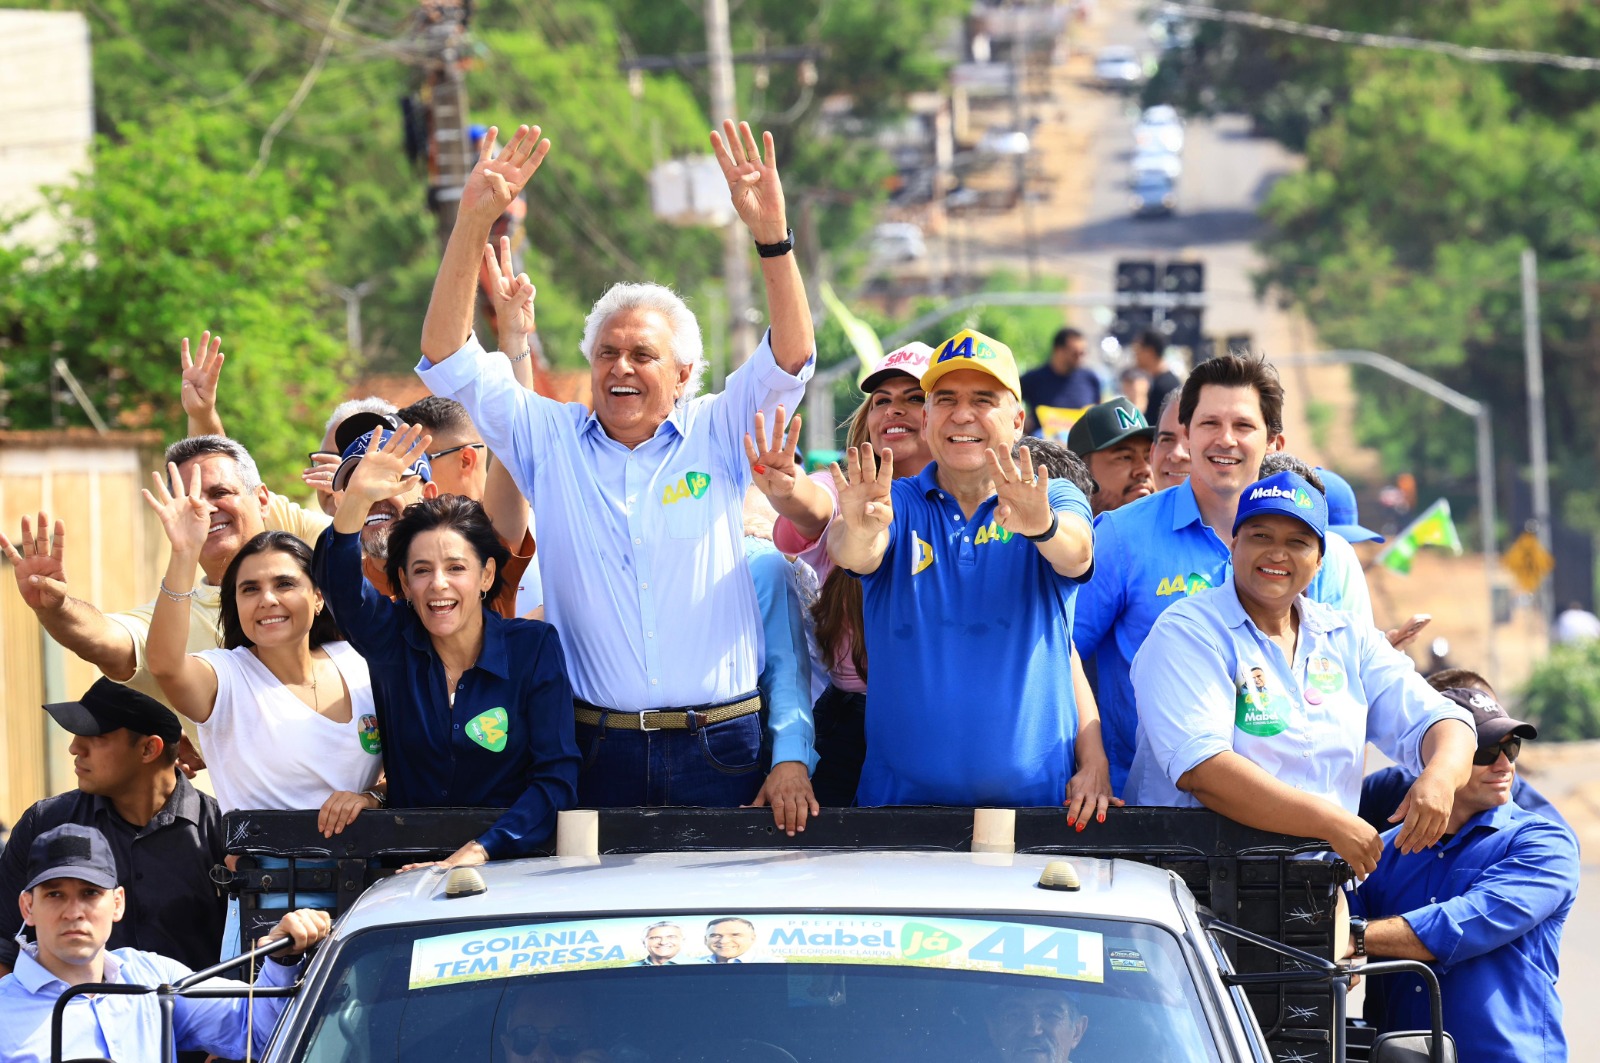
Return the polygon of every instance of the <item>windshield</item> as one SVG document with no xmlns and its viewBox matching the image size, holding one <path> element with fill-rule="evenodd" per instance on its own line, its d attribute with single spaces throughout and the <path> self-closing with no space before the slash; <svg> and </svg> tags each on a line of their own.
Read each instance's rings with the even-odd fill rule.
<svg viewBox="0 0 1600 1063">
<path fill-rule="evenodd" d="M 406 1059 L 430 1063 L 733 1063 L 780 1063 L 1022 1060 L 1041 1063 L 1153 1059 L 1184 1063 L 1218 1059 L 1178 943 L 1167 930 L 1140 923 L 1094 920 L 753 912 L 677 914 L 518 924 L 475 922 L 375 929 L 347 940 L 289 1058 L 317 1063 L 370 1063 Z"/>
</svg>

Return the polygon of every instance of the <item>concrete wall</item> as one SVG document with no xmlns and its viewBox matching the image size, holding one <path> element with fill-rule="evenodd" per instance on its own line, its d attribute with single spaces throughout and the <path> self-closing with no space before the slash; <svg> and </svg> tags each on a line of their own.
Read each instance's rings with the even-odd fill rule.
<svg viewBox="0 0 1600 1063">
<path fill-rule="evenodd" d="M 74 175 L 87 169 L 94 128 L 89 26 L 81 13 L 4 10 L 0 12 L 0 166 L 0 208 L 9 213 L 41 204 L 40 187 L 70 183 Z M 59 227 L 56 222 L 41 211 L 11 238 L 37 248 L 50 245 Z"/>
</svg>

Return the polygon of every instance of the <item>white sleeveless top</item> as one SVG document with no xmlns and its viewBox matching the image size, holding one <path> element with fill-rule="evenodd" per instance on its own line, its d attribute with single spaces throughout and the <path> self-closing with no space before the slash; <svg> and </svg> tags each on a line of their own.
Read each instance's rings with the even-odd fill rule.
<svg viewBox="0 0 1600 1063">
<path fill-rule="evenodd" d="M 322 646 L 342 676 L 351 698 L 352 720 L 338 724 L 317 713 L 289 691 L 247 647 L 210 650 L 197 654 L 214 668 L 219 688 L 212 715 L 198 727 L 216 798 L 224 813 L 236 809 L 317 810 L 334 790 L 361 792 L 374 786 L 382 768 L 381 749 L 370 678 L 365 660 L 346 642 L 335 641 Z"/>
</svg>

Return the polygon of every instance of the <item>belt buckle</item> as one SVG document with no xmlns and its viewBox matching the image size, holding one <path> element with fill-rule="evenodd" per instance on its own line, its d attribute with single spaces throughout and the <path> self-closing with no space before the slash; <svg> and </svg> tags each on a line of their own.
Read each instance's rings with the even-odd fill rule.
<svg viewBox="0 0 1600 1063">
<path fill-rule="evenodd" d="M 641 732 L 658 732 L 664 729 L 662 726 L 649 726 L 646 722 L 646 717 L 657 710 L 647 710 L 639 713 L 639 728 Z"/>
</svg>

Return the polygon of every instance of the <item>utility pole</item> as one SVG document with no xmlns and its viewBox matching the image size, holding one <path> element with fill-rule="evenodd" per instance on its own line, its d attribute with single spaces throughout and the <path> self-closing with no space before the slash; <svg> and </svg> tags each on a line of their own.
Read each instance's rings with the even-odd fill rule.
<svg viewBox="0 0 1600 1063">
<path fill-rule="evenodd" d="M 360 282 L 352 288 L 336 284 L 329 284 L 329 289 L 346 303 L 347 348 L 352 356 L 360 357 L 363 346 L 363 337 L 361 319 L 361 303 L 365 296 L 371 293 L 378 283 L 378 278 L 370 278 Z"/>
<path fill-rule="evenodd" d="M 1552 550 L 1552 535 L 1547 444 L 1546 410 L 1539 303 L 1537 285 L 1537 254 L 1530 248 L 1522 251 L 1521 266 L 1526 385 L 1529 425 L 1532 490 L 1535 532 L 1541 546 L 1548 552 Z M 1540 612 L 1547 625 L 1553 617 L 1551 584 L 1547 576 L 1536 595 Z"/>
<path fill-rule="evenodd" d="M 747 232 L 737 218 L 724 227 L 723 272 L 727 296 L 728 325 L 726 331 L 729 342 L 730 366 L 742 363 L 754 351 L 755 335 L 751 319 L 751 278 Z M 705 0 L 705 15 L 710 83 L 710 118 L 715 128 L 726 118 L 737 118 L 733 57 L 727 0 Z"/>
<path fill-rule="evenodd" d="M 450 0 L 425 0 L 421 6 L 422 34 L 430 49 L 426 78 L 428 92 L 430 205 L 434 211 L 441 247 L 447 242 L 455 222 L 462 189 L 472 166 L 467 137 L 467 102 L 462 56 L 467 19 L 466 5 Z"/>
</svg>

